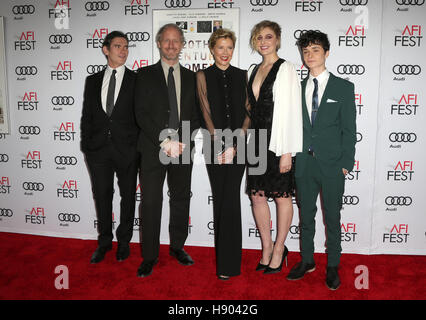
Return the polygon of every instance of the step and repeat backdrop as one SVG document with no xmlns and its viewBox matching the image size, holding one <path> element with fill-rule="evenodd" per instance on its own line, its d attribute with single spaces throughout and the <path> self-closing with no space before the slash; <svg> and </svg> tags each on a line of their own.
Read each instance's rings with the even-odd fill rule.
<svg viewBox="0 0 426 320">
<path fill-rule="evenodd" d="M 284 0 L 121 0 L 95 1 L 73 0 L 5 0 L 0 2 L 0 14 L 3 18 L 7 92 L 1 92 L 8 102 L 2 106 L 3 130 L 8 133 L 0 133 L 0 231 L 85 239 L 97 239 L 97 221 L 87 169 L 79 144 L 79 128 L 85 77 L 105 68 L 106 60 L 101 51 L 102 40 L 111 31 L 120 30 L 128 34 L 130 51 L 126 66 L 134 70 L 157 62 L 158 54 L 154 40 L 156 31 L 163 22 L 174 21 L 183 28 L 187 40 L 181 56 L 181 64 L 194 71 L 208 67 L 213 61 L 207 46 L 207 39 L 214 28 L 222 26 L 235 30 L 238 38 L 237 49 L 232 64 L 246 70 L 262 58 L 249 48 L 250 29 L 259 21 L 270 18 L 282 26 L 282 44 L 279 55 L 295 64 L 301 80 L 309 74 L 295 44 L 302 31 L 310 29 L 321 30 L 329 35 L 331 50 L 327 63 L 329 71 L 354 83 L 357 113 L 357 139 L 355 168 L 347 177 L 343 203 L 341 225 L 343 253 L 426 255 L 426 175 L 424 162 L 425 148 L 425 46 L 423 34 L 426 23 L 426 5 L 424 0 L 334 0 L 306 1 Z M 209 182 L 200 151 L 201 139 L 197 138 L 192 190 L 188 245 L 213 246 L 212 197 Z M 260 240 L 242 180 L 243 248 L 260 249 Z M 299 211 L 294 200 L 294 215 L 286 243 L 291 251 L 299 251 Z M 322 213 L 319 209 L 317 216 L 316 252 L 325 252 L 325 239 Z M 161 242 L 168 244 L 168 190 L 165 184 Z M 140 220 L 137 209 L 132 242 L 140 242 Z M 119 197 L 116 191 L 113 216 L 115 230 L 119 220 Z M 275 204 L 271 201 L 271 232 L 275 237 L 276 227 Z M 138 206 L 142 198 L 144 186 L 138 185 L 136 191 Z"/>
</svg>

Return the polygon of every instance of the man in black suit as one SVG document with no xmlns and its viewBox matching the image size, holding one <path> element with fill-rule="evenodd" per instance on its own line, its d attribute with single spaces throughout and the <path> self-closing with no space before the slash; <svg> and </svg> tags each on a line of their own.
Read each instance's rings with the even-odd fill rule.
<svg viewBox="0 0 426 320">
<path fill-rule="evenodd" d="M 97 263 L 103 260 L 106 252 L 111 250 L 113 237 L 112 228 L 112 210 L 114 174 L 116 174 L 121 198 L 120 207 L 120 223 L 116 232 L 118 243 L 116 257 L 118 261 L 126 260 L 130 253 L 129 243 L 132 237 L 135 208 L 135 197 L 138 167 L 139 161 L 136 146 L 139 129 L 136 123 L 134 111 L 134 91 L 136 74 L 124 66 L 128 55 L 128 39 L 124 33 L 117 31 L 113 31 L 106 36 L 103 45 L 102 50 L 107 59 L 107 67 L 102 71 L 87 77 L 85 85 L 83 106 L 81 122 L 81 148 L 85 156 L 91 178 L 92 188 L 98 219 L 98 247 L 92 256 L 91 263 Z"/>
<path fill-rule="evenodd" d="M 141 155 L 141 170 L 140 181 L 143 194 L 141 205 L 142 251 L 143 261 L 140 266 L 137 273 L 139 277 L 145 277 L 150 275 L 154 266 L 158 261 L 164 179 L 167 173 L 170 201 L 170 214 L 169 223 L 170 245 L 169 253 L 173 256 L 183 265 L 190 265 L 194 263 L 192 259 L 183 249 L 188 233 L 188 227 L 190 200 L 192 163 L 189 153 L 193 146 L 193 142 L 184 144 L 182 138 L 189 125 L 190 133 L 199 127 L 198 110 L 196 103 L 196 96 L 195 73 L 179 65 L 179 55 L 184 43 L 183 31 L 176 24 L 167 24 L 158 31 L 156 41 L 161 58 L 156 64 L 139 69 L 135 89 L 135 110 L 137 121 L 141 129 L 138 142 L 138 149 Z M 166 132 L 170 138 L 161 137 Z"/>
</svg>

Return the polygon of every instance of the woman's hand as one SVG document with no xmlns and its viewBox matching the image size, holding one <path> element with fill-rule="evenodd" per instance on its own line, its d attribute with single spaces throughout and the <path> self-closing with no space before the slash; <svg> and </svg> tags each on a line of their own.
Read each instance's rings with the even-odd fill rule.
<svg viewBox="0 0 426 320">
<path fill-rule="evenodd" d="M 280 173 L 286 173 L 290 171 L 292 166 L 292 160 L 291 153 L 286 153 L 288 154 L 283 154 L 280 159 L 279 165 Z"/>
</svg>

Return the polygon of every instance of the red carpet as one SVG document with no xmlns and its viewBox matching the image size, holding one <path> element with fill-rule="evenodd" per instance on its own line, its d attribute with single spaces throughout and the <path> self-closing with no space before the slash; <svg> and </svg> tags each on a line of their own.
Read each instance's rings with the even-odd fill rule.
<svg viewBox="0 0 426 320">
<path fill-rule="evenodd" d="M 141 260 L 139 244 L 131 244 L 131 256 L 123 262 L 119 263 L 115 260 L 116 243 L 101 264 L 93 265 L 89 263 L 91 255 L 96 247 L 96 241 L 57 238 L 6 233 L 0 233 L 0 256 L 2 267 L 0 274 L 0 299 L 21 300 L 104 300 L 140 299 L 147 300 L 272 300 L 379 300 L 424 300 L 426 296 L 426 256 L 369 255 L 342 254 L 340 276 L 343 285 L 336 291 L 330 291 L 325 285 L 326 254 L 315 254 L 317 269 L 300 280 L 292 282 L 285 279 L 290 267 L 299 261 L 299 252 L 289 252 L 289 267 L 275 275 L 265 275 L 254 271 L 260 255 L 259 250 L 244 250 L 243 254 L 242 275 L 225 282 L 215 278 L 214 249 L 202 247 L 185 247 L 186 251 L 193 257 L 195 264 L 189 267 L 181 266 L 168 253 L 168 246 L 161 246 L 160 261 L 149 278 L 136 278 L 136 272 Z M 55 289 L 55 278 L 63 273 L 55 274 L 55 268 L 59 265 L 67 266 L 69 273 L 69 289 Z M 369 278 L 369 289 L 355 289 L 355 279 L 360 275 L 354 272 L 358 265 L 368 266 Z"/>
</svg>

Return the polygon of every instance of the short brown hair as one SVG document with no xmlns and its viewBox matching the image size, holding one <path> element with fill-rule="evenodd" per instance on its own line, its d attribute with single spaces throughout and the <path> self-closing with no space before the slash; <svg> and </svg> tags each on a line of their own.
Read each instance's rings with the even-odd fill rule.
<svg viewBox="0 0 426 320">
<path fill-rule="evenodd" d="M 211 34 L 211 35 L 208 42 L 209 49 L 212 50 L 216 44 L 216 43 L 219 39 L 223 39 L 228 38 L 232 40 L 234 48 L 235 48 L 236 41 L 236 37 L 234 32 L 228 29 L 220 28 L 216 30 Z"/>
<path fill-rule="evenodd" d="M 263 20 L 255 25 L 252 29 L 251 31 L 250 42 L 250 46 L 254 52 L 256 49 L 256 39 L 259 33 L 265 28 L 270 28 L 275 34 L 275 35 L 279 41 L 278 45 L 277 46 L 277 51 L 280 47 L 281 43 L 281 28 L 278 23 L 271 21 L 267 20 Z"/>
</svg>

